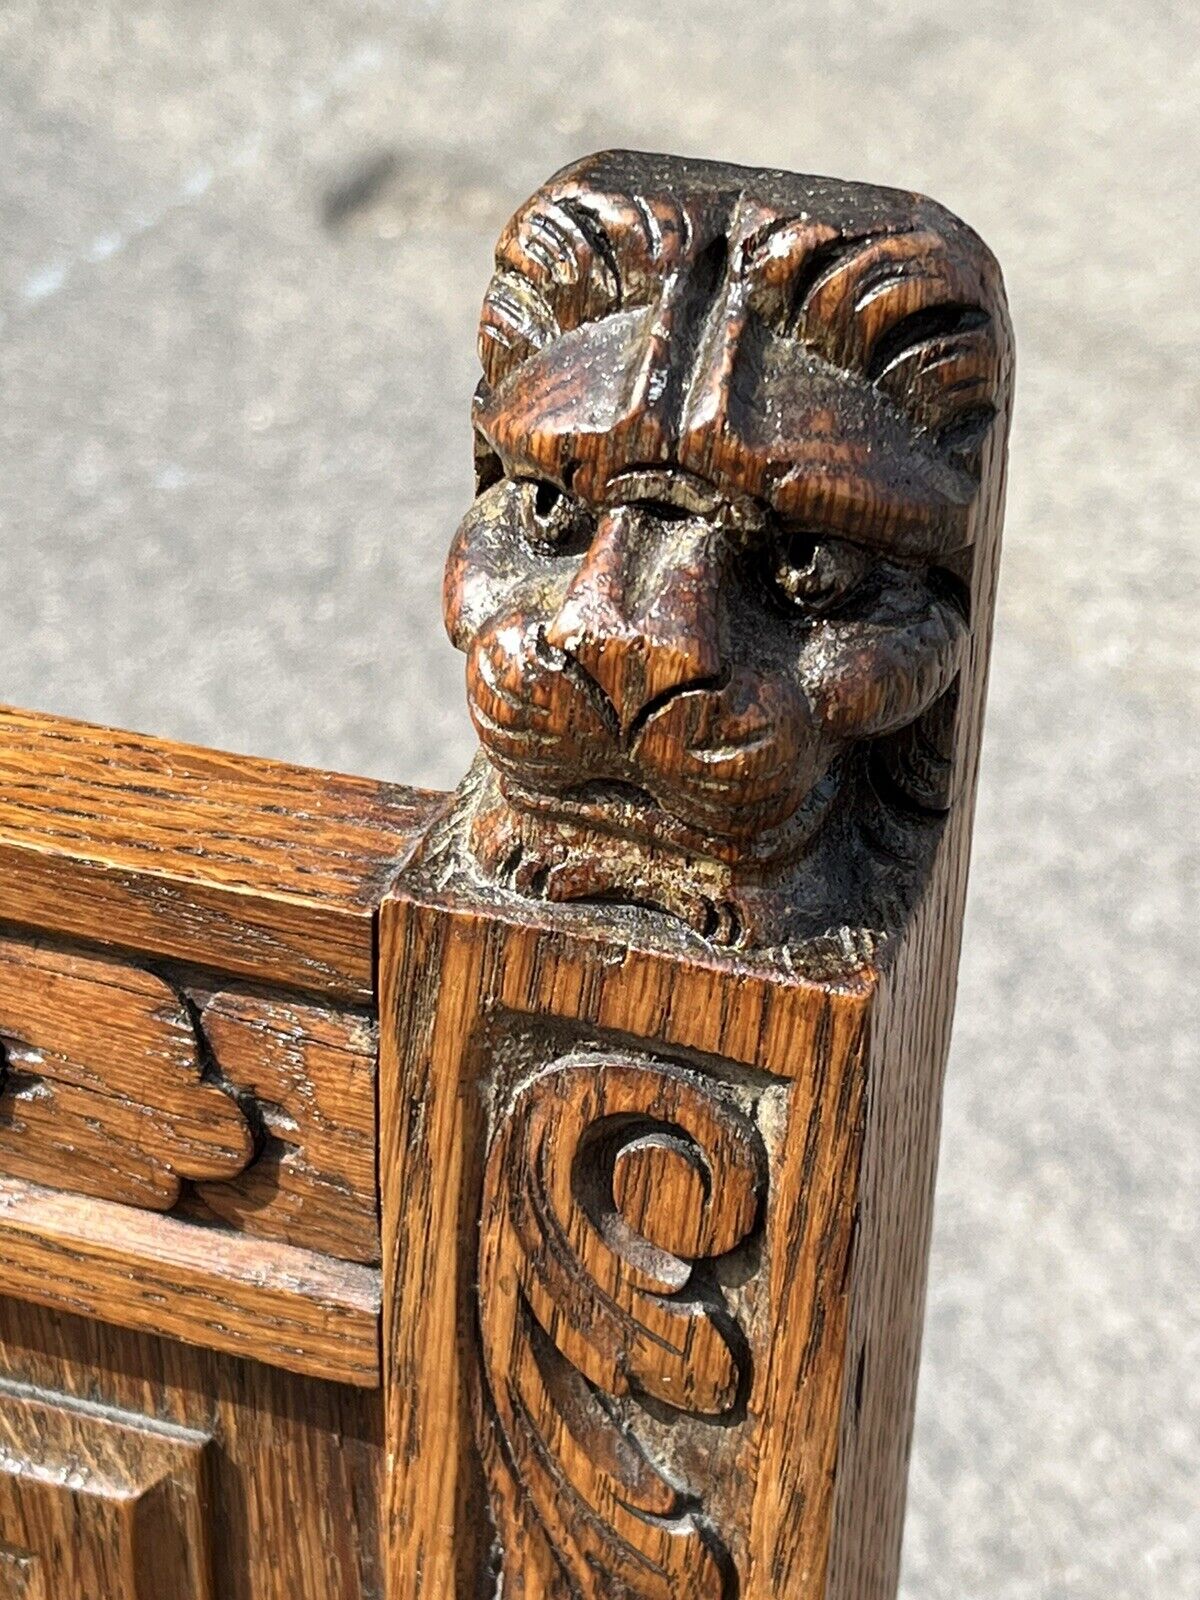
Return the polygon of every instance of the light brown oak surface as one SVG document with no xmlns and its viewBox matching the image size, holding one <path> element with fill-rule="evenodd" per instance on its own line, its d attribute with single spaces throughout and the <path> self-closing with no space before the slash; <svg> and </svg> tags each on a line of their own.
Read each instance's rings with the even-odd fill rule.
<svg viewBox="0 0 1200 1600">
<path fill-rule="evenodd" d="M 267 981 L 369 1002 L 373 994 L 373 913 L 380 895 L 438 801 L 428 792 L 213 751 L 9 708 L 0 712 L 0 919 L 107 942 Z"/>
<path fill-rule="evenodd" d="M 263 1142 L 257 1157 L 235 1176 L 196 1184 L 196 1212 L 247 1232 L 347 1260 L 376 1266 L 380 1258 L 376 1163 L 376 1065 L 378 1041 L 374 1020 L 364 1013 L 332 1011 L 297 1000 L 224 990 L 209 998 L 199 1013 L 199 1027 L 233 1092 L 251 1096 L 262 1112 Z"/>
<path fill-rule="evenodd" d="M 376 905 L 437 797 L 31 714 L 0 712 L 0 1591 L 5 1600 L 362 1600 L 379 1594 L 376 1524 L 381 1469 L 374 974 Z"/>
<path fill-rule="evenodd" d="M 8 712 L 0 718 L 0 1383 L 15 1446 L 0 1492 L 0 1554 L 14 1583 L 157 1600 L 156 1585 L 205 1599 L 486 1600 L 895 1600 L 944 1068 L 958 954 L 1002 512 L 1013 351 L 998 266 L 977 235 L 935 203 L 908 192 L 619 150 L 574 163 L 533 195 L 502 232 L 480 326 L 475 489 L 446 565 L 445 626 L 462 652 L 480 755 L 450 798 Z M 159 1566 L 148 1556 L 163 1492 L 172 1515 Z M 71 1453 L 93 1463 L 76 1499 Z"/>
<path fill-rule="evenodd" d="M 251 1357 L 269 1364 L 371 1389 L 378 1381 L 379 1278 L 376 1271 L 311 1252 L 20 1182 L 0 1179 L 0 1292 L 53 1308 L 93 1316 L 103 1323 L 165 1334 L 198 1345 Z"/>
<path fill-rule="evenodd" d="M 212 1530 L 208 1520 L 210 1438 L 204 1434 L 90 1406 L 70 1404 L 15 1385 L 0 1385 L 0 1542 L 28 1562 L 46 1593 L 103 1596 L 105 1600 L 213 1600 Z"/>
<path fill-rule="evenodd" d="M 16 1570 L 27 1584 L 35 1571 L 48 1600 L 113 1600 L 101 1586 L 67 1586 L 76 1562 L 88 1572 L 113 1557 L 113 1542 L 100 1513 L 106 1502 L 134 1537 L 133 1556 L 149 1562 L 148 1582 L 178 1575 L 171 1562 L 183 1549 L 194 1573 L 208 1571 L 214 1600 L 373 1600 L 380 1594 L 377 1519 L 382 1444 L 376 1407 L 363 1391 L 194 1347 L 183 1339 L 119 1329 L 95 1320 L 5 1299 L 0 1311 L 0 1576 Z M 127 1483 L 147 1483 L 151 1454 L 175 1456 L 166 1478 L 168 1526 L 139 1528 L 137 1507 L 88 1498 L 119 1470 Z M 31 1522 L 30 1500 L 57 1468 L 61 1493 Z M 125 1592 L 117 1588 L 117 1600 L 194 1600 L 187 1588 Z M 57 1412 L 52 1427 L 21 1408 L 30 1393 Z M 4 1457 L 5 1435 L 17 1436 L 33 1445 Z M 67 1550 L 54 1536 L 68 1530 Z"/>
</svg>

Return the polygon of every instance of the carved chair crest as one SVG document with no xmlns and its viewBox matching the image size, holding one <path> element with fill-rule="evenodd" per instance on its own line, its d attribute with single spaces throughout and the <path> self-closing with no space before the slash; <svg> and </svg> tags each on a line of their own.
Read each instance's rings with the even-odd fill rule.
<svg viewBox="0 0 1200 1600">
<path fill-rule="evenodd" d="M 972 552 L 1008 421 L 1011 346 L 1000 277 L 991 255 L 965 224 L 915 194 L 682 159 L 615 152 L 571 165 L 526 202 L 502 233 L 480 323 L 481 380 L 474 401 L 478 495 L 456 535 L 445 577 L 445 625 L 467 660 L 468 699 L 483 753 L 460 807 L 472 854 L 488 879 L 552 901 L 621 901 L 666 911 L 715 943 L 763 947 L 817 939 L 838 928 L 885 933 L 912 900 L 951 795 L 957 685 L 970 630 Z"/>
<path fill-rule="evenodd" d="M 481 378 L 473 405 L 477 486 L 445 567 L 445 626 L 462 652 L 480 754 L 451 797 L 4 710 L 0 760 L 0 1585 L 85 1600 L 211 1600 L 215 1589 L 277 1600 L 895 1600 L 944 1069 L 953 999 L 1001 520 L 1013 353 L 999 271 L 978 237 L 941 207 L 909 192 L 620 151 L 569 166 L 523 205 L 502 233 L 480 323 Z"/>
</svg>

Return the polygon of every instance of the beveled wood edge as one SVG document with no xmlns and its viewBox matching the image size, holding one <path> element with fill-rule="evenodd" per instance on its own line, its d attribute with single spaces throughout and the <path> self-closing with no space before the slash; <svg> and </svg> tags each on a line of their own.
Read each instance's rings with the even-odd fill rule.
<svg viewBox="0 0 1200 1600">
<path fill-rule="evenodd" d="M 237 1356 L 337 1383 L 372 1389 L 379 1385 L 381 1277 L 378 1270 L 335 1260 L 320 1254 L 14 1180 L 0 1178 L 0 1295 Z"/>
</svg>

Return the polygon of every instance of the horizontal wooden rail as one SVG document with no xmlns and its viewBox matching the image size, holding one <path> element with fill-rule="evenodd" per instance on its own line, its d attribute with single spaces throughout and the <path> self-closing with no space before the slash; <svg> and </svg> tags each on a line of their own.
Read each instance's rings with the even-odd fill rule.
<svg viewBox="0 0 1200 1600">
<path fill-rule="evenodd" d="M 361 1387 L 374 1387 L 379 1381 L 379 1272 L 278 1243 L 266 1248 L 253 1238 L 13 1180 L 0 1180 L 0 1294 L 263 1362 L 289 1370 Z"/>
<path fill-rule="evenodd" d="M 245 975 L 250 978 L 366 1002 L 373 998 L 373 918 L 381 894 L 441 798 L 427 792 L 250 757 L 225 754 L 50 716 L 0 707 L 0 919 Z"/>
<path fill-rule="evenodd" d="M 0 708 L 0 1294 L 362 1388 L 378 1385 L 380 1304 L 374 978 L 377 905 L 441 798 L 416 790 L 186 746 L 45 715 Z"/>
</svg>

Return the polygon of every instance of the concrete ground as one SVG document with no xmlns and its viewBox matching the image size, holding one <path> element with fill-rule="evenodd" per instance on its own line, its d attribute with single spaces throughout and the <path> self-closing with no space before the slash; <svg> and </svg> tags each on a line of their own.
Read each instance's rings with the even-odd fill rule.
<svg viewBox="0 0 1200 1600">
<path fill-rule="evenodd" d="M 437 624 L 440 557 L 469 491 L 468 396 L 474 380 L 473 325 L 495 233 L 514 203 L 568 157 L 607 144 L 660 147 L 902 184 L 930 191 L 976 224 L 1006 264 L 1021 350 L 1008 542 L 959 1017 L 950 1078 L 906 1559 L 905 1600 L 1177 1600 L 1200 1592 L 1200 1134 L 1195 983 L 1198 484 L 1196 267 L 1198 50 L 1194 8 L 1161 0 L 942 5 L 933 0 L 788 5 L 513 3 L 220 0 L 85 5 L 9 0 L 0 14 L 0 688 L 3 699 L 193 739 L 427 783 L 452 784 L 471 751 L 457 662 Z"/>
</svg>

